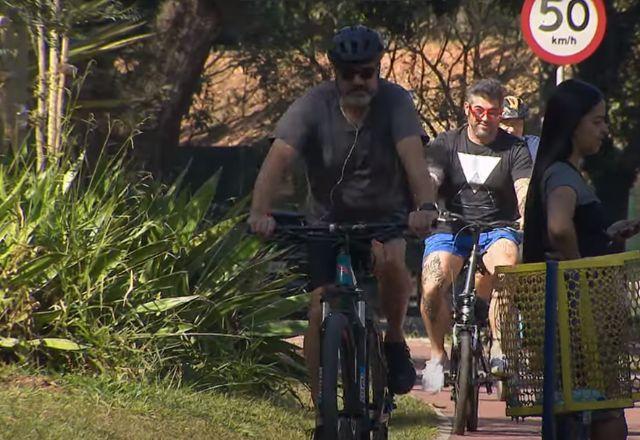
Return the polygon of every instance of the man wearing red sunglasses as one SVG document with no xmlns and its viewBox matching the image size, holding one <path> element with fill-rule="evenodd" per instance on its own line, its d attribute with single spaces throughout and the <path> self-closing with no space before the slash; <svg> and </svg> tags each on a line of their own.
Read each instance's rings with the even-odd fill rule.
<svg viewBox="0 0 640 440">
<path fill-rule="evenodd" d="M 468 87 L 464 108 L 467 121 L 462 127 L 440 134 L 426 150 L 430 160 L 429 169 L 439 186 L 439 197 L 445 208 L 470 220 L 493 221 L 509 221 L 524 217 L 525 200 L 532 166 L 531 158 L 524 140 L 499 129 L 504 93 L 503 86 L 496 80 L 485 78 Z M 456 279 L 470 253 L 472 244 L 471 236 L 463 230 L 447 225 L 439 225 L 434 234 L 425 240 L 425 251 L 423 259 L 423 291 L 421 312 L 431 343 L 431 358 L 423 371 L 422 384 L 426 391 L 437 392 L 444 386 L 444 372 L 447 368 L 448 360 L 444 347 L 444 336 L 450 329 L 449 293 L 452 280 Z M 498 228 L 480 235 L 481 256 L 488 273 L 476 282 L 477 293 L 490 303 L 494 271 L 496 266 L 516 264 L 519 253 L 520 235 L 518 231 L 508 228 Z M 492 349 L 492 371 L 497 374 L 503 367 L 502 356 L 498 342 L 494 342 Z M 490 308 L 489 318 L 493 334 L 498 337 L 493 308 Z"/>
<path fill-rule="evenodd" d="M 428 234 L 436 215 L 434 211 L 435 191 L 428 175 L 422 140 L 426 137 L 410 94 L 403 88 L 379 77 L 380 60 L 383 54 L 383 41 L 377 32 L 361 25 L 341 29 L 334 37 L 329 54 L 336 80 L 324 82 L 314 87 L 291 105 L 276 126 L 270 151 L 263 164 L 255 185 L 249 223 L 253 231 L 263 236 L 269 236 L 275 229 L 274 219 L 269 215 L 279 182 L 296 157 L 302 158 L 305 165 L 309 190 L 308 221 L 313 222 L 407 222 L 412 231 L 421 236 Z M 389 386 L 397 394 L 409 392 L 414 385 L 416 374 L 403 333 L 403 323 L 410 295 L 410 278 L 405 263 L 405 242 L 401 235 L 376 237 L 361 256 L 368 262 L 373 254 L 373 272 L 378 280 L 381 308 L 387 319 L 385 346 L 389 369 Z M 317 380 L 319 357 L 319 332 L 321 320 L 320 296 L 323 288 L 335 281 L 336 249 L 331 244 L 319 243 L 309 251 L 309 270 L 313 291 L 309 314 L 309 329 L 305 337 L 304 350 L 311 377 L 313 397 L 317 396 Z"/>
</svg>

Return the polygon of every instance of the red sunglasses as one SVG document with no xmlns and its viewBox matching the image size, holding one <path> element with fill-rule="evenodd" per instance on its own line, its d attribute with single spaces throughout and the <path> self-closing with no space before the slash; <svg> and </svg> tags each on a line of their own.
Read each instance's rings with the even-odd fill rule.
<svg viewBox="0 0 640 440">
<path fill-rule="evenodd" d="M 501 116 L 501 111 L 498 109 L 486 109 L 480 106 L 469 106 L 470 111 L 477 120 L 481 120 L 484 116 L 485 117 L 490 120 L 498 120 Z"/>
</svg>

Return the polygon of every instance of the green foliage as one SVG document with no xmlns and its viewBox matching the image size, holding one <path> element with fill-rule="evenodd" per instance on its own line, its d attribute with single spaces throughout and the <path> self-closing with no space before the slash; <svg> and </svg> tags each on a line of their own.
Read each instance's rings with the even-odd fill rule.
<svg viewBox="0 0 640 440">
<path fill-rule="evenodd" d="M 271 261 L 279 256 L 245 233 L 240 213 L 245 206 L 242 201 L 216 222 L 207 218 L 218 181 L 215 175 L 193 194 L 181 186 L 181 177 L 170 187 L 161 186 L 142 175 L 128 175 L 122 154 L 111 157 L 103 155 L 90 168 L 82 156 L 38 173 L 33 162 L 24 155 L 0 163 L 0 312 L 0 346 L 24 364 L 44 364 L 61 369 L 115 370 L 119 374 L 160 374 L 196 380 L 203 386 L 251 386 L 257 383 L 276 387 L 284 377 L 305 375 L 295 347 L 281 338 L 297 335 L 304 327 L 301 322 L 279 321 L 307 303 L 304 293 L 283 300 L 283 289 L 293 276 L 272 277 L 267 270 Z"/>
<path fill-rule="evenodd" d="M 154 383 L 118 381 L 104 376 L 93 378 L 75 375 L 53 376 L 25 375 L 25 371 L 1 369 L 0 374 L 0 423 L 3 439 L 64 439 L 71 438 L 94 439 L 180 439 L 199 440 L 219 439 L 230 440 L 253 439 L 298 440 L 307 436 L 314 424 L 314 415 L 307 392 L 299 392 L 303 404 L 290 395 L 249 396 L 239 393 L 197 392 L 188 386 L 178 387 L 166 382 Z M 430 406 L 409 396 L 400 396 L 396 401 L 398 408 L 393 412 L 389 438 L 412 440 L 438 439 L 438 418 Z"/>
</svg>

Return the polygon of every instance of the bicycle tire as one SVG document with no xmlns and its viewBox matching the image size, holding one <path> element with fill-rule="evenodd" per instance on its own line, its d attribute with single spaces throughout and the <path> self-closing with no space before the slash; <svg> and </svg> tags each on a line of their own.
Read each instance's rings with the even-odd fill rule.
<svg viewBox="0 0 640 440">
<path fill-rule="evenodd" d="M 324 320 L 321 347 L 321 392 L 318 404 L 318 409 L 322 425 L 320 440 L 361 440 L 358 425 L 355 430 L 351 429 L 352 420 L 348 417 L 348 413 L 357 398 L 357 387 L 354 381 L 355 375 L 355 342 L 352 329 L 347 317 L 341 313 L 332 313 Z M 340 411 L 338 389 L 341 382 L 343 394 L 343 410 Z"/>
<path fill-rule="evenodd" d="M 467 407 L 467 418 L 466 425 L 467 431 L 473 432 L 477 431 L 478 427 L 479 392 L 480 386 L 478 382 L 478 362 L 476 356 L 472 360 L 472 367 L 471 376 L 472 380 L 471 391 Z"/>
<path fill-rule="evenodd" d="M 472 371 L 473 353 L 471 345 L 471 335 L 467 330 L 462 330 L 459 335 L 460 357 L 458 363 L 458 368 L 455 386 L 455 406 L 452 430 L 453 434 L 460 435 L 464 434 L 467 422 L 468 408 L 470 402 L 472 390 Z"/>
<path fill-rule="evenodd" d="M 368 334 L 369 383 L 370 397 L 367 399 L 369 403 L 371 417 L 369 421 L 370 428 L 374 428 L 370 433 L 368 429 L 363 432 L 362 439 L 383 440 L 388 440 L 388 425 L 389 419 L 381 420 L 386 416 L 385 409 L 388 394 L 387 381 L 387 371 L 382 343 L 382 339 L 380 333 L 370 328 Z"/>
</svg>

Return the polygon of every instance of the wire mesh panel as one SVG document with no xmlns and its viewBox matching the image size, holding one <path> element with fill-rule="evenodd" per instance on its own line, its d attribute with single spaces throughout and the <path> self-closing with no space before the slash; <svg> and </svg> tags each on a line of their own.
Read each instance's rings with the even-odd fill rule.
<svg viewBox="0 0 640 440">
<path fill-rule="evenodd" d="M 635 252 L 608 256 L 561 262 L 558 271 L 558 338 L 556 412 L 591 410 L 632 406 L 632 359 L 630 355 L 633 337 L 634 308 L 639 309 L 637 293 L 640 289 L 640 260 Z M 498 270 L 497 304 L 501 331 L 501 343 L 506 359 L 507 415 L 516 416 L 540 415 L 542 411 L 545 283 L 546 273 L 544 264 L 527 264 Z M 636 382 L 640 386 L 640 361 L 635 360 Z M 637 268 L 635 282 L 629 274 L 631 266 Z"/>
<path fill-rule="evenodd" d="M 496 295 L 500 343 L 507 362 L 505 366 L 507 402 L 507 414 L 515 416 L 536 415 L 541 414 L 544 361 L 543 351 L 544 339 L 544 316 L 545 264 L 527 264 L 509 268 L 499 268 Z"/>
<path fill-rule="evenodd" d="M 625 270 L 627 295 L 627 314 L 628 324 L 630 331 L 630 341 L 629 345 L 632 395 L 634 400 L 640 400 L 640 258 L 630 258 L 625 263 Z"/>
<path fill-rule="evenodd" d="M 619 255 L 559 263 L 559 288 L 558 303 L 562 374 L 564 410 L 571 411 L 631 406 L 631 385 L 629 355 L 630 334 L 628 324 L 627 294 L 625 290 L 624 261 Z"/>
</svg>

